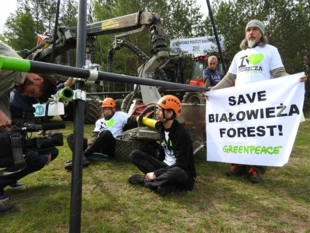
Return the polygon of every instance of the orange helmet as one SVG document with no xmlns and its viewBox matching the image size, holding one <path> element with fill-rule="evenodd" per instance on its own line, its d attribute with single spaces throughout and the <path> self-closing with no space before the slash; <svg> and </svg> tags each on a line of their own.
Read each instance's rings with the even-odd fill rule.
<svg viewBox="0 0 310 233">
<path fill-rule="evenodd" d="M 105 98 L 102 103 L 102 107 L 108 107 L 112 108 L 116 107 L 116 103 L 115 103 L 114 99 L 110 98 Z"/>
<path fill-rule="evenodd" d="M 171 95 L 164 95 L 157 103 L 157 105 L 164 109 L 172 109 L 177 116 L 180 116 L 181 110 L 182 108 L 180 100 L 175 96 Z"/>
</svg>

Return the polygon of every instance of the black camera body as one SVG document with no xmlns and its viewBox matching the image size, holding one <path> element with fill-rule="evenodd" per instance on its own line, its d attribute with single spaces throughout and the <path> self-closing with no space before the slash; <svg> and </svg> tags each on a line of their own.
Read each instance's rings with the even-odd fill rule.
<svg viewBox="0 0 310 233">
<path fill-rule="evenodd" d="M 55 133 L 45 136 L 41 136 L 33 138 L 29 137 L 28 133 L 37 132 L 41 130 L 45 130 L 60 129 L 65 128 L 65 124 L 62 122 L 55 122 L 53 123 L 49 123 L 40 125 L 36 124 L 29 123 L 19 124 L 14 125 L 13 129 L 12 129 L 11 133 L 7 134 L 0 134 L 0 168 L 3 168 L 14 165 L 13 148 L 18 146 L 12 142 L 18 140 L 18 145 L 21 149 L 24 154 L 31 149 L 40 152 L 56 146 L 63 146 L 63 133 Z"/>
</svg>

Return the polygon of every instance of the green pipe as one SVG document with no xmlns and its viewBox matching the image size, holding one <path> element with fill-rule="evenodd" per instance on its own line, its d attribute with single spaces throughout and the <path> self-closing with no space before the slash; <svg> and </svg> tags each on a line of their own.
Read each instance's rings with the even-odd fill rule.
<svg viewBox="0 0 310 233">
<path fill-rule="evenodd" d="M 0 69 L 8 70 L 12 70 L 20 72 L 29 72 L 31 67 L 30 60 L 24 60 L 19 58 L 15 58 L 3 56 L 0 56 Z"/>
<path fill-rule="evenodd" d="M 72 100 L 74 95 L 74 91 L 70 88 L 69 87 L 65 87 L 61 89 L 57 92 L 57 94 L 59 99 L 64 100 Z"/>
</svg>

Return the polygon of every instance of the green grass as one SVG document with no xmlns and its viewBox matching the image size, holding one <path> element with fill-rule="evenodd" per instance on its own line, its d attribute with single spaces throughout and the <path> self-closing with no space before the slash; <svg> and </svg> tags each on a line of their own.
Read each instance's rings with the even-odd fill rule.
<svg viewBox="0 0 310 233">
<path fill-rule="evenodd" d="M 169 232 L 173 233 L 192 232 L 198 233 L 211 232 L 232 232 L 236 233 L 265 232 L 310 232 L 310 148 L 309 144 L 310 132 L 310 118 L 302 123 L 288 164 L 281 168 L 270 167 L 262 177 L 264 181 L 260 184 L 250 184 L 245 177 L 226 177 L 225 172 L 230 166 L 226 164 L 205 161 L 205 151 L 201 150 L 196 156 L 197 180 L 193 191 L 173 193 L 165 197 L 161 197 L 154 193 L 142 187 L 134 187 L 128 184 L 127 180 L 130 175 L 138 172 L 137 168 L 128 163 L 112 161 L 95 163 L 83 171 L 82 221 L 81 232 L 85 233 L 126 232 Z M 60 148 L 59 157 L 48 166 L 40 171 L 25 177 L 21 181 L 26 187 L 22 190 L 7 190 L 10 200 L 16 207 L 10 212 L 0 216 L 0 233 L 28 233 L 57 232 L 61 233 L 69 231 L 70 207 L 71 173 L 65 171 L 63 167 L 66 160 L 71 158 L 71 151 L 66 144 Z M 73 127 L 72 123 L 67 123 L 67 127 L 63 132 L 65 136 L 71 133 Z M 93 130 L 93 125 L 85 125 L 85 136 Z"/>
</svg>

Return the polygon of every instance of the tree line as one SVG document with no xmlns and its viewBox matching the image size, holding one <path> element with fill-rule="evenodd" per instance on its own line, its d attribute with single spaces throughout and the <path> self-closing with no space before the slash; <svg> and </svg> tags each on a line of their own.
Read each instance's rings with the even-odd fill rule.
<svg viewBox="0 0 310 233">
<path fill-rule="evenodd" d="M 266 34 L 270 43 L 278 48 L 285 66 L 288 73 L 295 73 L 304 71 L 310 74 L 310 2 L 306 0 L 232 0 L 228 1 L 220 0 L 212 0 L 212 10 L 218 33 L 224 36 L 225 40 L 224 56 L 230 59 L 240 50 L 239 45 L 245 34 L 245 26 L 250 19 L 258 19 L 263 21 L 266 26 Z M 87 15 L 88 24 L 137 12 L 141 10 L 156 13 L 162 18 L 162 24 L 166 33 L 166 39 L 168 46 L 171 39 L 206 36 L 214 35 L 208 12 L 204 12 L 207 17 L 202 14 L 195 0 L 159 0 L 155 1 L 141 0 L 92 0 L 88 1 Z M 0 38 L 18 51 L 35 47 L 37 38 L 36 34 L 53 34 L 56 12 L 57 0 L 17 0 L 17 10 L 9 16 L 5 23 L 5 29 Z M 137 75 L 137 67 L 143 63 L 133 54 L 129 51 L 124 50 L 115 54 L 113 72 L 133 75 Z M 58 26 L 73 27 L 77 25 L 78 0 L 61 0 L 60 16 Z M 110 46 L 113 41 L 113 35 L 105 35 L 96 37 L 96 63 L 102 64 L 102 70 L 106 71 L 107 58 Z M 150 56 L 151 49 L 149 35 L 145 33 L 126 37 L 126 39 Z M 307 83 L 307 90 L 310 90 L 310 84 Z"/>
</svg>

